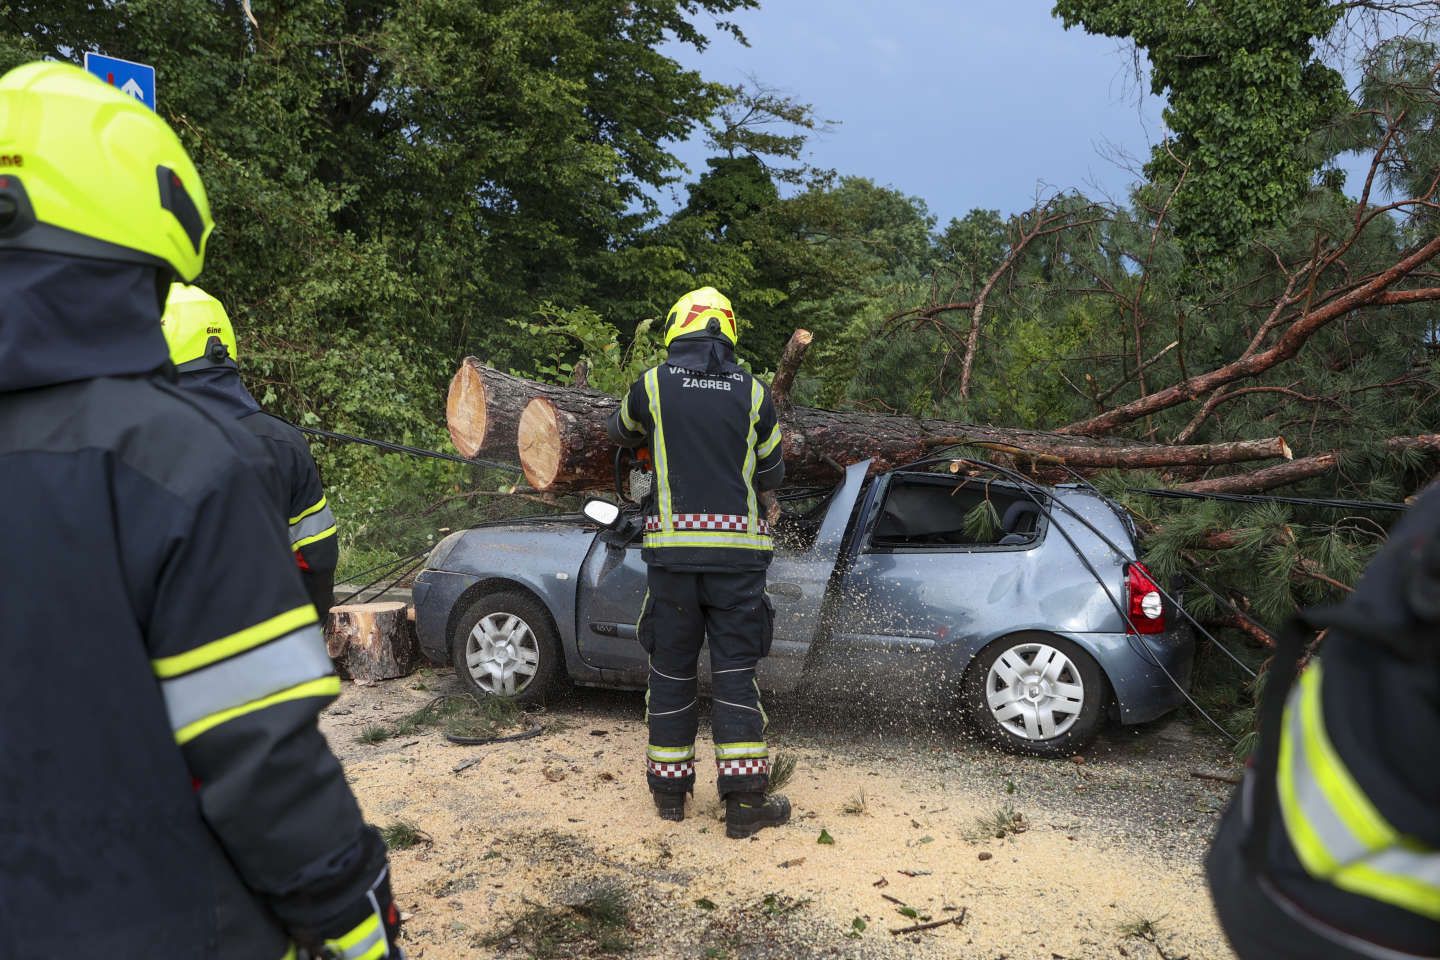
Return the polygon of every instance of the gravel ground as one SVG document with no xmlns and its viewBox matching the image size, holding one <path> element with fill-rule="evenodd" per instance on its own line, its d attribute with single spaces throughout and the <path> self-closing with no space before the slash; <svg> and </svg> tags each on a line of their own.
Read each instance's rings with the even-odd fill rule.
<svg viewBox="0 0 1440 960">
<path fill-rule="evenodd" d="M 393 723 L 437 695 L 461 689 L 447 672 L 429 672 L 365 689 L 351 684 L 321 722 L 371 820 L 383 825 L 408 820 L 425 833 L 424 843 L 393 854 L 396 894 L 408 915 L 408 951 L 418 960 L 489 956 L 777 958 L 821 956 L 1075 960 L 1094 957 L 1230 959 L 1212 916 L 1200 868 L 1206 842 L 1232 786 L 1193 773 L 1232 778 L 1239 771 L 1222 742 L 1181 720 L 1108 731 L 1080 758 L 1056 762 L 1013 757 L 972 741 L 943 715 L 891 706 L 769 701 L 772 744 L 798 761 L 788 792 L 797 808 L 793 823 L 739 844 L 723 838 L 702 722 L 699 783 L 684 824 L 661 823 L 652 812 L 642 776 L 642 694 L 575 690 L 538 716 L 546 732 L 533 740 L 479 747 L 454 747 L 432 730 L 371 745 L 359 740 L 365 726 Z M 929 919 L 953 921 L 943 927 L 897 935 L 888 932 Z M 614 893 L 623 904 L 609 923 L 594 919 Z M 1011 827 L 996 837 L 997 817 Z"/>
</svg>

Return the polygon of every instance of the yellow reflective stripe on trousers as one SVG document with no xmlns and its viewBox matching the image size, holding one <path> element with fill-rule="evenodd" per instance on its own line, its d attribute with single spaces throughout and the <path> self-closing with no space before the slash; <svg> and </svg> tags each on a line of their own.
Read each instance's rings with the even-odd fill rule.
<svg viewBox="0 0 1440 960">
<path fill-rule="evenodd" d="M 1283 719 L 1277 774 L 1277 790 L 1285 829 L 1302 865 L 1311 876 L 1345 890 L 1440 921 L 1440 851 L 1427 849 L 1389 824 L 1355 780 L 1326 733 L 1321 696 L 1323 672 L 1318 658 L 1300 678 L 1290 696 Z"/>
<path fill-rule="evenodd" d="M 781 433 L 778 422 L 766 440 L 760 443 L 756 451 L 758 456 L 763 459 L 769 455 L 781 443 Z"/>
<path fill-rule="evenodd" d="M 327 941 L 325 946 L 337 960 L 377 960 L 386 956 L 388 952 L 384 929 L 379 914 L 372 914 L 342 937 Z"/>
<path fill-rule="evenodd" d="M 758 529 L 758 509 L 756 492 L 754 488 L 753 475 L 756 465 L 756 437 L 759 412 L 764 395 L 764 391 L 758 380 L 751 378 L 751 403 L 748 422 L 746 445 L 746 455 L 742 471 L 747 493 L 747 513 L 748 523 L 747 530 L 753 531 Z"/>
<path fill-rule="evenodd" d="M 695 753 L 693 745 L 682 747 L 664 747 L 653 745 L 647 745 L 647 757 L 658 762 L 682 762 L 694 758 Z"/>
<path fill-rule="evenodd" d="M 768 757 L 768 745 L 764 742 L 737 742 L 722 744 L 718 743 L 714 745 L 715 755 L 717 759 L 725 760 L 730 759 L 762 758 Z"/>
<path fill-rule="evenodd" d="M 292 549 L 297 549 L 332 535 L 336 532 L 336 522 L 333 513 L 322 498 L 319 511 L 311 510 L 290 521 L 289 533 Z"/>
<path fill-rule="evenodd" d="M 686 530 L 669 533 L 646 533 L 643 540 L 643 546 L 647 548 L 686 547 L 725 547 L 767 551 L 773 550 L 773 541 L 771 537 L 764 535 L 725 531 Z"/>
<path fill-rule="evenodd" d="M 211 729 L 243 715 L 270 707 L 283 702 L 312 697 L 336 697 L 340 691 L 340 679 L 332 675 L 307 682 L 252 702 L 213 714 L 177 731 L 175 735 L 178 744 L 183 745 Z"/>
<path fill-rule="evenodd" d="M 278 639 L 205 668 L 161 681 L 161 690 L 173 730 L 179 731 L 210 715 L 260 699 L 278 690 L 287 689 L 305 681 L 329 675 L 333 670 L 319 626 L 309 625 Z"/>
<path fill-rule="evenodd" d="M 254 625 L 180 654 L 152 660 L 152 667 L 157 677 L 164 679 L 193 671 L 238 654 L 317 621 L 315 607 L 307 603 Z"/>
<path fill-rule="evenodd" d="M 279 960 L 297 960 L 297 948 L 292 943 Z"/>
<path fill-rule="evenodd" d="M 654 429 L 651 439 L 651 448 L 655 471 L 655 488 L 657 492 L 658 508 L 664 534 L 673 531 L 673 509 L 663 424 L 658 376 L 658 368 L 651 368 L 645 373 L 644 382 Z"/>
</svg>

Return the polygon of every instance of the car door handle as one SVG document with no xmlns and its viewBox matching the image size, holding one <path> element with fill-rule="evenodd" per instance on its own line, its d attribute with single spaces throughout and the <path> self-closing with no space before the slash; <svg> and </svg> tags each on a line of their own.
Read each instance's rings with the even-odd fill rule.
<svg viewBox="0 0 1440 960">
<path fill-rule="evenodd" d="M 788 602 L 795 602 L 803 599 L 803 590 L 796 584 L 784 582 L 767 584 L 766 593 L 776 599 Z"/>
</svg>

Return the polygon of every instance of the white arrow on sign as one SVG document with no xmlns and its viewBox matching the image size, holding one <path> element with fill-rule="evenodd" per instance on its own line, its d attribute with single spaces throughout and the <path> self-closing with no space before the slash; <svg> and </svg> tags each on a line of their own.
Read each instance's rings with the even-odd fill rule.
<svg viewBox="0 0 1440 960">
<path fill-rule="evenodd" d="M 131 77 L 121 88 L 122 92 L 144 103 L 145 99 L 144 92 L 137 82 Z"/>
</svg>

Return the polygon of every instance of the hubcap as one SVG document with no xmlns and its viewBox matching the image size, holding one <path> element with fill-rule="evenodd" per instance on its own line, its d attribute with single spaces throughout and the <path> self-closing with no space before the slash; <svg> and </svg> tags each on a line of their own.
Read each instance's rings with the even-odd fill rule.
<svg viewBox="0 0 1440 960">
<path fill-rule="evenodd" d="M 1028 740 L 1047 740 L 1063 734 L 1075 723 L 1084 703 L 1085 692 L 1079 671 L 1068 657 L 1058 649 L 1042 643 L 1026 643 L 1014 646 L 1002 653 L 989 670 L 986 686 L 987 700 L 993 716 L 1008 731 Z"/>
<path fill-rule="evenodd" d="M 465 657 L 468 671 L 479 687 L 489 693 L 498 696 L 513 696 L 523 691 L 533 679 L 539 664 L 539 644 L 532 630 L 520 617 L 502 611 L 482 617 L 471 631 L 466 644 Z"/>
</svg>

